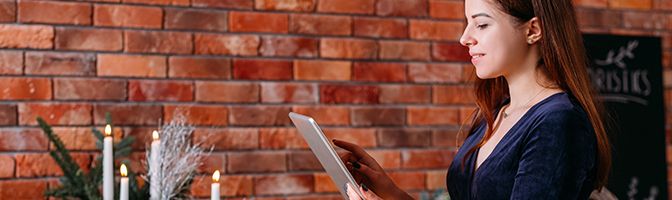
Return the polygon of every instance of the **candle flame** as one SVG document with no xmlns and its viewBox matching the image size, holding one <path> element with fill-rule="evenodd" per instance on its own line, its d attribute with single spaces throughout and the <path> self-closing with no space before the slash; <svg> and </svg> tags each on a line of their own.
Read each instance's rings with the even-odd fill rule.
<svg viewBox="0 0 672 200">
<path fill-rule="evenodd" d="M 159 140 L 159 135 L 158 131 L 154 130 L 152 133 L 152 136 L 153 140 Z"/>
<path fill-rule="evenodd" d="M 106 125 L 105 130 L 104 128 L 105 136 L 111 136 L 112 129 L 110 125 L 108 125 L 110 124 Z"/>
<path fill-rule="evenodd" d="M 120 173 L 122 177 L 126 177 L 127 175 L 127 169 L 125 165 L 126 164 L 121 164 L 120 171 Z"/>
<path fill-rule="evenodd" d="M 213 178 L 213 182 L 218 182 L 220 177 L 220 173 L 219 170 L 217 170 L 213 173 L 212 180 Z"/>
</svg>

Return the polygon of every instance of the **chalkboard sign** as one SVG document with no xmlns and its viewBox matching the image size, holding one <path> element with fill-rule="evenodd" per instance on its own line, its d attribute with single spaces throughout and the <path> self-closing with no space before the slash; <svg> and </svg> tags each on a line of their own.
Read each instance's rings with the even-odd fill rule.
<svg viewBox="0 0 672 200">
<path fill-rule="evenodd" d="M 588 70 L 593 83 L 600 93 L 600 99 L 604 102 L 611 119 L 607 119 L 608 131 L 614 149 L 612 171 L 607 188 L 620 199 L 668 199 L 666 150 L 665 145 L 665 121 L 663 96 L 661 39 L 657 37 L 641 37 L 589 34 L 584 34 L 584 41 L 591 63 Z"/>
</svg>

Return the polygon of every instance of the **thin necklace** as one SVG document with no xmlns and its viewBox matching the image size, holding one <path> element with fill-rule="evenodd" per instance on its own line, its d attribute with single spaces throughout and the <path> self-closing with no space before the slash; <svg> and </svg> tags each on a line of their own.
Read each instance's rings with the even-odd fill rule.
<svg viewBox="0 0 672 200">
<path fill-rule="evenodd" d="M 522 106 L 518 108 L 514 109 L 511 109 L 515 111 L 521 108 L 529 106 L 529 103 L 541 93 L 548 88 L 543 88 L 543 89 L 538 92 L 538 93 L 528 100 L 528 102 Z M 509 106 L 506 107 L 508 108 L 504 110 L 503 113 L 503 118 L 507 118 L 511 113 L 509 109 L 509 113 L 506 112 L 506 110 L 508 110 Z"/>
</svg>

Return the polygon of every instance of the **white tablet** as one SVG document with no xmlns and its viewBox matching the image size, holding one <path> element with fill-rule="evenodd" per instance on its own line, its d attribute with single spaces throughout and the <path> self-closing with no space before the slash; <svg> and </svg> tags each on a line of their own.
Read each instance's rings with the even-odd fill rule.
<svg viewBox="0 0 672 200">
<path fill-rule="evenodd" d="M 344 198 L 348 200 L 346 184 L 349 183 L 355 187 L 354 189 L 360 197 L 363 197 L 359 189 L 359 185 L 355 181 L 334 149 L 331 142 L 329 140 L 323 133 L 314 119 L 310 117 L 292 112 L 290 112 L 289 117 L 302 135 L 312 151 L 316 156 L 321 164 L 337 187 Z"/>
</svg>

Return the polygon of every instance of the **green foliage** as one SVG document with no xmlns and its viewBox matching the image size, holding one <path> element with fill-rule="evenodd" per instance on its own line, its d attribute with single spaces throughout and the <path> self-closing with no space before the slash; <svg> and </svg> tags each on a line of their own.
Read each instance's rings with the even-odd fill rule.
<svg viewBox="0 0 672 200">
<path fill-rule="evenodd" d="M 45 191 L 44 196 L 67 199 L 68 198 L 76 198 L 84 200 L 95 200 L 102 199 L 99 189 L 102 182 L 102 156 L 97 158 L 88 173 L 83 171 L 70 155 L 70 152 L 59 137 L 53 133 L 51 126 L 44 121 L 41 117 L 37 117 L 37 122 L 51 143 L 53 143 L 55 148 L 49 152 L 51 156 L 61 169 L 64 175 L 60 180 L 61 186 Z M 141 189 L 137 181 L 137 174 L 132 171 L 127 161 L 126 163 L 128 169 L 129 185 L 130 189 L 129 194 L 129 199 L 149 199 L 148 183 L 144 184 Z M 114 158 L 127 157 L 131 151 L 131 144 L 135 141 L 134 137 L 130 136 L 122 139 L 113 146 L 114 152 Z M 95 128 L 92 128 L 92 132 L 96 139 L 96 146 L 102 153 L 103 134 Z M 106 120 L 107 124 L 112 124 L 112 120 L 110 115 L 106 112 Z M 114 185 L 118 188 L 118 183 Z M 117 198 L 119 189 L 117 189 Z"/>
</svg>

